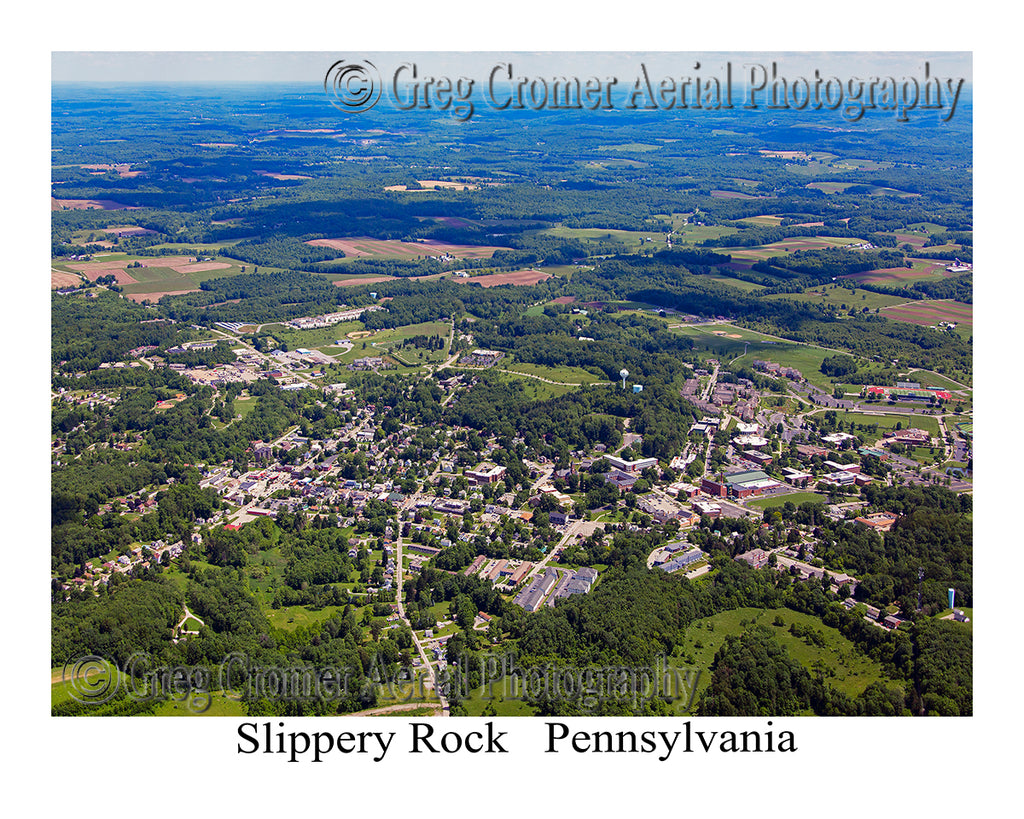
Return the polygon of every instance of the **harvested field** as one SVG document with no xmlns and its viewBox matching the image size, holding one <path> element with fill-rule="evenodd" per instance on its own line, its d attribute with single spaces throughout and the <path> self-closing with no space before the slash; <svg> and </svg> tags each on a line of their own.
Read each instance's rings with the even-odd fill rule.
<svg viewBox="0 0 1024 819">
<path fill-rule="evenodd" d="M 827 194 L 832 194 L 845 191 L 847 188 L 851 187 L 856 183 L 848 182 L 839 182 L 817 181 L 806 184 L 805 188 L 820 190 Z"/>
<path fill-rule="evenodd" d="M 141 171 L 130 171 L 131 165 L 124 163 L 118 164 L 98 164 L 80 165 L 79 167 L 83 169 L 103 173 L 110 171 L 114 171 L 122 178 L 133 178 L 139 176 Z"/>
<path fill-rule="evenodd" d="M 750 194 L 739 192 L 714 189 L 710 191 L 710 196 L 713 198 L 728 199 L 735 199 L 750 200 L 768 198 L 773 198 L 775 197 L 759 196 L 755 196 Z"/>
<path fill-rule="evenodd" d="M 453 281 L 475 283 L 485 287 L 491 287 L 509 284 L 517 286 L 532 285 L 553 277 L 551 273 L 530 269 L 504 273 L 492 274 L 464 279 L 457 279 Z"/>
<path fill-rule="evenodd" d="M 141 303 L 148 300 L 154 302 L 158 302 L 161 297 L 169 295 L 174 296 L 194 292 L 199 292 L 198 288 L 174 291 L 164 291 L 156 293 L 131 293 L 125 294 L 125 298 L 129 299 L 138 303 Z"/>
<path fill-rule="evenodd" d="M 364 237 L 345 237 L 310 240 L 306 244 L 319 247 L 326 247 L 343 251 L 347 256 L 410 259 L 428 256 L 441 256 L 447 254 L 457 258 L 490 258 L 496 250 L 508 249 L 495 246 L 458 245 L 434 240 L 425 240 L 413 242 L 405 242 L 398 240 L 384 240 Z"/>
<path fill-rule="evenodd" d="M 553 304 L 570 304 L 575 302 L 575 296 L 563 296 L 555 298 L 550 302 Z"/>
<path fill-rule="evenodd" d="M 112 200 L 98 199 L 63 199 L 59 200 L 51 196 L 51 211 L 66 210 L 120 210 L 139 209 L 136 207 L 125 205 Z"/>
<path fill-rule="evenodd" d="M 126 281 L 122 282 L 120 276 L 117 283 L 133 283 L 138 281 L 127 273 L 126 266 L 129 262 L 121 258 L 121 260 L 80 262 L 67 262 L 68 266 L 84 274 L 91 282 L 102 276 L 110 274 L 122 274 L 128 277 Z M 176 257 L 156 257 L 138 260 L 142 268 L 169 268 L 186 272 L 185 268 L 192 266 L 192 257 L 178 256 Z M 202 269 L 221 269 L 205 267 Z M 220 267 L 228 267 L 227 264 Z"/>
<path fill-rule="evenodd" d="M 55 270 L 51 270 L 51 289 L 58 289 L 75 286 L 81 284 L 81 278 L 75 274 L 63 272 Z"/>
<path fill-rule="evenodd" d="M 307 175 L 291 174 L 287 174 L 260 170 L 255 172 L 256 174 L 281 181 L 306 180 L 314 178 Z"/>
<path fill-rule="evenodd" d="M 104 232 L 120 236 L 130 236 L 155 235 L 156 231 L 133 225 L 110 225 L 103 229 Z"/>
<path fill-rule="evenodd" d="M 738 247 L 722 248 L 719 252 L 730 254 L 735 262 L 746 260 L 756 261 L 766 259 L 775 256 L 784 256 L 788 251 L 842 247 L 856 240 L 845 238 L 815 237 L 801 237 L 783 240 L 755 247 Z"/>
<path fill-rule="evenodd" d="M 460 182 L 441 180 L 417 180 L 422 187 L 419 189 L 409 189 L 406 185 L 402 184 L 387 186 L 383 189 L 389 191 L 412 192 L 418 192 L 424 190 L 449 189 L 463 191 L 475 190 L 479 189 L 479 185 Z"/>
<path fill-rule="evenodd" d="M 355 278 L 339 280 L 335 280 L 334 283 L 337 286 L 353 286 L 373 284 L 394 280 L 397 277 L 385 276 L 369 276 L 367 277 Z"/>
<path fill-rule="evenodd" d="M 881 309 L 880 314 L 897 321 L 901 321 L 926 326 L 934 325 L 941 321 L 969 325 L 973 325 L 973 305 L 949 300 L 914 302 Z"/>
<path fill-rule="evenodd" d="M 173 267 L 181 273 L 188 273 L 209 271 L 214 270 L 229 269 L 231 265 L 220 262 L 204 262 L 200 263 L 179 265 Z"/>
<path fill-rule="evenodd" d="M 950 262 L 939 260 L 924 260 L 910 259 L 913 263 L 913 268 L 904 268 L 878 269 L 845 275 L 839 278 L 871 284 L 904 284 L 911 281 L 935 277 L 944 278 L 960 274 L 946 273 L 945 268 Z"/>
</svg>

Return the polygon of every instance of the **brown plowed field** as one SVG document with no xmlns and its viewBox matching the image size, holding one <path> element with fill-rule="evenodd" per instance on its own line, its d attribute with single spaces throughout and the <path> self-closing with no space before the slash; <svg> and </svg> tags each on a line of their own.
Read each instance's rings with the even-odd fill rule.
<svg viewBox="0 0 1024 819">
<path fill-rule="evenodd" d="M 348 256 L 410 259 L 425 256 L 439 256 L 447 253 L 457 258 L 490 258 L 495 251 L 508 248 L 492 246 L 481 246 L 461 245 L 433 240 L 428 240 L 413 242 L 403 242 L 399 240 L 385 240 L 368 237 L 341 237 L 335 238 L 311 240 L 305 243 L 312 246 L 327 247 L 343 251 Z"/>
<path fill-rule="evenodd" d="M 491 287 L 508 284 L 519 286 L 536 284 L 553 277 L 551 273 L 530 269 L 504 273 L 500 273 L 462 279 L 453 279 L 457 282 L 466 282 L 477 283 L 484 287 Z"/>
<path fill-rule="evenodd" d="M 96 199 L 57 199 L 51 196 L 51 211 L 64 210 L 83 210 L 88 209 L 111 210 L 119 210 L 138 209 L 138 208 L 122 204 L 112 200 Z"/>
<path fill-rule="evenodd" d="M 928 326 L 936 324 L 940 321 L 950 322 L 960 324 L 973 325 L 973 306 L 955 301 L 941 300 L 899 305 L 892 307 L 882 308 L 880 314 L 894 320 Z"/>
</svg>

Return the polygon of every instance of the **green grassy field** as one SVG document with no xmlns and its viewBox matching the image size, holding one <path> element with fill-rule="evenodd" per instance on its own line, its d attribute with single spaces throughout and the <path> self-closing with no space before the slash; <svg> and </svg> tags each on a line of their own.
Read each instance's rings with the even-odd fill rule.
<svg viewBox="0 0 1024 819">
<path fill-rule="evenodd" d="M 525 375 L 503 371 L 505 377 L 516 381 L 523 386 L 523 395 L 532 400 L 544 400 L 564 395 L 578 387 L 547 383 Z"/>
<path fill-rule="evenodd" d="M 863 426 L 870 425 L 877 425 L 879 431 L 875 434 L 866 434 L 867 438 L 874 440 L 881 438 L 884 431 L 896 429 L 898 423 L 902 424 L 901 429 L 916 428 L 925 430 L 934 436 L 938 436 L 938 422 L 935 417 L 916 415 L 909 419 L 905 416 L 899 415 L 873 415 L 865 413 L 835 410 L 838 421 L 842 419 L 844 430 L 849 431 L 849 425 L 852 423 Z M 813 413 L 812 417 L 821 415 L 825 410 Z M 884 409 L 884 404 L 879 408 Z"/>
<path fill-rule="evenodd" d="M 190 708 L 190 702 L 181 702 L 168 700 L 157 706 L 153 716 L 164 717 L 168 716 L 179 717 L 197 716 L 216 717 L 225 716 L 229 717 L 246 716 L 246 710 L 244 704 L 229 697 L 220 691 L 209 693 L 209 705 L 204 698 L 208 695 L 192 694 L 194 701 Z"/>
<path fill-rule="evenodd" d="M 273 627 L 285 630 L 293 630 L 301 626 L 306 626 L 325 621 L 340 613 L 344 610 L 344 606 L 327 606 L 320 610 L 315 611 L 305 606 L 291 606 L 278 609 L 265 609 L 265 614 Z"/>
<path fill-rule="evenodd" d="M 781 506 L 788 502 L 792 502 L 797 506 L 807 502 L 825 502 L 826 496 L 813 492 L 797 492 L 786 495 L 774 497 L 761 498 L 748 501 L 746 505 L 749 506 L 763 509 Z"/>
<path fill-rule="evenodd" d="M 726 362 L 743 355 L 745 343 L 749 344 L 746 355 L 740 362 L 749 365 L 756 359 L 766 360 L 798 369 L 809 382 L 831 391 L 831 380 L 820 372 L 821 361 L 826 357 L 832 355 L 834 351 L 809 346 L 789 341 L 778 341 L 757 332 L 725 324 L 715 324 L 696 327 L 678 327 L 674 330 L 696 339 L 698 347 L 705 346 L 711 355 Z M 740 336 L 737 338 L 727 338 L 725 334 Z M 715 335 L 716 331 L 724 335 Z"/>
<path fill-rule="evenodd" d="M 550 367 L 529 363 L 516 363 L 502 369 L 506 372 L 521 373 L 532 375 L 552 381 L 576 385 L 589 384 L 606 379 L 581 368 L 568 366 Z"/>
<path fill-rule="evenodd" d="M 789 654 L 813 674 L 820 668 L 829 684 L 849 696 L 857 696 L 872 682 L 885 678 L 880 664 L 861 653 L 857 647 L 836 629 L 825 625 L 816 617 L 787 609 L 767 610 L 740 608 L 695 621 L 687 631 L 681 654 L 683 658 L 693 658 L 694 666 L 702 670 L 698 688 L 698 696 L 711 683 L 710 667 L 715 654 L 727 637 L 739 635 L 754 623 L 771 627 L 778 642 L 783 645 Z M 789 633 L 788 629 L 793 624 L 810 627 L 821 633 L 824 639 L 824 646 L 808 645 L 804 640 Z M 776 616 L 782 618 L 783 626 L 772 626 Z"/>
<path fill-rule="evenodd" d="M 332 347 L 337 340 L 346 340 L 347 333 L 364 330 L 364 325 L 358 321 L 349 321 L 333 325 L 329 327 L 302 330 L 286 327 L 280 324 L 264 325 L 264 331 L 271 333 L 276 340 L 286 343 L 291 351 L 297 348 L 320 349 L 330 355 L 338 351 L 342 348 Z"/>
<path fill-rule="evenodd" d="M 872 312 L 876 309 L 906 302 L 905 298 L 876 293 L 858 289 L 852 291 L 846 288 L 835 286 L 810 288 L 802 293 L 780 294 L 769 295 L 765 298 L 776 300 L 788 300 L 803 303 L 811 303 L 831 306 L 837 309 L 843 309 L 860 312 L 866 307 Z"/>
<path fill-rule="evenodd" d="M 435 321 L 392 329 L 379 330 L 370 336 L 353 340 L 354 347 L 346 353 L 335 355 L 335 362 L 342 364 L 348 364 L 359 358 L 386 356 L 393 356 L 405 363 L 406 367 L 417 367 L 422 363 L 439 363 L 445 360 L 445 351 L 428 351 L 424 349 L 419 351 L 412 347 L 408 347 L 403 351 L 399 346 L 403 340 L 419 335 L 433 336 L 438 335 L 448 339 L 450 328 L 447 323 Z M 422 359 L 416 356 L 417 351 L 423 353 Z M 325 353 L 332 354 L 328 349 L 324 348 Z M 344 338 L 344 334 L 335 338 Z"/>
</svg>

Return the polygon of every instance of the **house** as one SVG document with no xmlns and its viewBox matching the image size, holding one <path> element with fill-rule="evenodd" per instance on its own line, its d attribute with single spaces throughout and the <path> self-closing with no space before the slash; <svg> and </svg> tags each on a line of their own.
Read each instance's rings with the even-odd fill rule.
<svg viewBox="0 0 1024 819">
<path fill-rule="evenodd" d="M 762 568 L 768 564 L 769 555 L 766 551 L 756 548 L 736 556 L 736 560 L 748 563 L 752 567 L 757 569 Z"/>
<path fill-rule="evenodd" d="M 893 513 L 883 511 L 869 514 L 855 519 L 855 522 L 872 530 L 882 532 L 886 532 L 890 530 L 899 516 Z"/>
</svg>

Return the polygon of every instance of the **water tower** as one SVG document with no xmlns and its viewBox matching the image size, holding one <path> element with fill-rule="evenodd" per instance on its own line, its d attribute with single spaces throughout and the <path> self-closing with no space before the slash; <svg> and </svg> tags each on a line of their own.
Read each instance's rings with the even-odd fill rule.
<svg viewBox="0 0 1024 819">
<path fill-rule="evenodd" d="M 952 588 L 948 588 L 948 597 L 949 607 L 951 610 L 954 608 L 955 590 Z"/>
<path fill-rule="evenodd" d="M 626 369 L 622 369 L 619 374 L 622 380 L 622 389 L 625 389 L 625 383 L 629 373 Z"/>
</svg>

